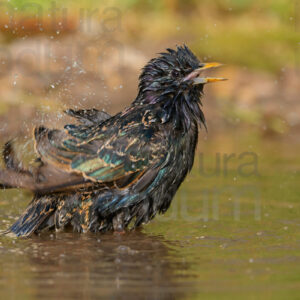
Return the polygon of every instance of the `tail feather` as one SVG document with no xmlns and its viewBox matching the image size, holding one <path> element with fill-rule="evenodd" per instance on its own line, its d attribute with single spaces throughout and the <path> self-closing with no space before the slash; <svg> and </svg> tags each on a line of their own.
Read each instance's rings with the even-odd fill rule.
<svg viewBox="0 0 300 300">
<path fill-rule="evenodd" d="M 2 154 L 3 160 L 5 164 L 6 169 L 0 171 L 0 189 L 7 188 L 13 188 L 18 186 L 19 185 L 13 183 L 17 176 L 18 177 L 22 177 L 26 178 L 25 181 L 28 181 L 31 177 L 32 179 L 33 175 L 30 171 L 23 168 L 22 162 L 19 161 L 15 153 L 12 140 L 11 140 L 7 142 L 6 142 L 3 149 Z M 11 177 L 15 179 L 13 180 L 9 180 Z M 2 181 L 1 179 L 2 177 L 3 179 Z"/>
<path fill-rule="evenodd" d="M 41 194 L 47 194 L 50 192 L 55 192 L 69 190 L 73 190 L 79 188 L 83 185 L 86 186 L 92 183 L 79 174 L 74 173 L 57 168 L 50 164 L 44 163 L 41 161 L 37 167 L 30 169 L 25 169 L 17 158 L 13 150 L 13 146 L 11 142 L 6 143 L 2 154 L 6 168 L 0 168 L 0 189 L 13 188 L 23 188 Z"/>
<path fill-rule="evenodd" d="M 6 142 L 2 153 L 3 159 L 5 163 L 6 168 L 9 169 L 19 170 L 19 168 L 21 165 L 21 164 L 16 157 L 13 147 L 13 143 L 11 139 L 10 141 Z"/>
<path fill-rule="evenodd" d="M 16 157 L 13 147 L 13 141 L 11 140 L 7 142 L 6 142 L 3 149 L 2 154 L 3 160 L 5 164 L 6 169 L 11 170 L 13 170 L 19 172 L 21 171 L 21 164 L 17 158 Z M 0 181 L 0 189 L 4 189 L 11 188 L 13 187 L 8 183 L 4 183 Z"/>
<path fill-rule="evenodd" d="M 39 229 L 40 225 L 48 220 L 52 216 L 55 211 L 57 204 L 57 200 L 55 196 L 45 196 L 38 198 L 34 198 L 33 200 L 26 210 L 16 222 L 10 227 L 6 233 L 13 233 L 17 236 L 28 236 Z"/>
</svg>

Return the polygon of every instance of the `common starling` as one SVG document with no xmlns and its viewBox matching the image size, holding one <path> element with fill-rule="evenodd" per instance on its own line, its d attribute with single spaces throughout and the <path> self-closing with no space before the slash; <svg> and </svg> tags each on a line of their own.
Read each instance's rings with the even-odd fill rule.
<svg viewBox="0 0 300 300">
<path fill-rule="evenodd" d="M 38 156 L 39 165 L 33 169 L 22 168 L 14 153 L 12 143 L 8 142 L 4 147 L 3 156 L 6 167 L 0 171 L 0 187 L 5 188 L 22 188 L 34 192 L 33 199 L 23 214 L 7 231 L 19 236 L 27 236 L 45 229 L 63 229 L 71 226 L 75 232 L 105 232 L 111 230 L 122 231 L 128 227 L 134 228 L 151 220 L 158 213 L 164 213 L 169 207 L 173 197 L 193 165 L 198 136 L 198 129 L 206 125 L 200 99 L 205 83 L 220 81 L 225 78 L 199 77 L 203 70 L 219 66 L 219 63 L 201 63 L 186 45 L 172 49 L 168 49 L 157 57 L 149 61 L 143 69 L 139 79 L 139 88 L 137 96 L 131 105 L 112 117 L 104 112 L 96 110 L 67 110 L 66 114 L 76 118 L 78 123 L 65 125 L 64 130 L 37 127 L 34 131 L 35 149 Z"/>
</svg>

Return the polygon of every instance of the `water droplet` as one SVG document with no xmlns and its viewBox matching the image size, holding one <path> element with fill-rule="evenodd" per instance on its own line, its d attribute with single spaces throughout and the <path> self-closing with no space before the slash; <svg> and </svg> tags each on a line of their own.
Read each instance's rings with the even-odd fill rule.
<svg viewBox="0 0 300 300">
<path fill-rule="evenodd" d="M 117 258 L 116 258 L 114 262 L 116 263 L 114 264 L 120 264 L 121 263 L 121 259 Z"/>
</svg>

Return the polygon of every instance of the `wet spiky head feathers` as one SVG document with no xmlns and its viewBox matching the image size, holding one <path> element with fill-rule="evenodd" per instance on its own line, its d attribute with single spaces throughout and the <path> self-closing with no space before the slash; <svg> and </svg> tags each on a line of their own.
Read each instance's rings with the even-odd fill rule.
<svg viewBox="0 0 300 300">
<path fill-rule="evenodd" d="M 143 69 L 140 76 L 139 91 L 138 95 L 134 103 L 137 105 L 146 104 L 154 104 L 161 103 L 163 119 L 165 122 L 173 120 L 175 127 L 182 127 L 187 130 L 194 118 L 200 126 L 202 123 L 205 127 L 205 120 L 204 115 L 199 106 L 201 103 L 200 98 L 203 89 L 203 85 L 192 86 L 183 81 L 183 78 L 199 67 L 201 63 L 188 47 L 184 46 L 178 46 L 176 50 L 170 49 L 162 53 L 156 58 L 151 59 Z"/>
</svg>

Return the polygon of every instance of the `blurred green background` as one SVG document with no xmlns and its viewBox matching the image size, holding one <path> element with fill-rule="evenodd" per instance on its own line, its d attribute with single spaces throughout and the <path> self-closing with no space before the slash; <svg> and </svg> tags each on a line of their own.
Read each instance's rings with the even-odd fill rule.
<svg viewBox="0 0 300 300">
<path fill-rule="evenodd" d="M 270 1 L 231 0 L 203 1 L 190 0 L 138 1 L 133 0 L 117 1 L 63 1 L 65 2 L 12 0 L 1 4 L 0 38 L 1 44 L 0 61 L 3 65 L 0 80 L 1 90 L 0 121 L 8 122 L 4 115 L 12 109 L 23 119 L 25 110 L 25 116 L 35 119 L 37 114 L 47 112 L 39 118 L 46 122 L 49 114 L 67 106 L 93 106 L 106 109 L 114 113 L 134 99 L 136 93 L 139 70 L 152 57 L 166 48 L 186 43 L 203 61 L 219 61 L 225 64 L 224 68 L 217 71 L 219 75 L 229 78 L 229 82 L 207 87 L 206 113 L 208 117 L 210 129 L 218 131 L 229 126 L 233 128 L 247 126 L 263 136 L 278 136 L 298 133 L 300 106 L 298 99 L 299 85 L 299 49 L 300 45 L 299 20 L 299 1 L 274 0 Z M 14 133 L 17 126 L 10 131 Z M 22 111 L 18 108 L 21 103 Z"/>
<path fill-rule="evenodd" d="M 181 1 L 177 0 L 149 1 L 128 0 L 122 1 L 65 1 L 61 3 L 50 1 L 31 1 L 14 0 L 8 1 L 9 7 L 2 3 L 2 15 L 4 10 L 15 10 L 14 15 L 21 20 L 26 15 L 33 23 L 41 16 L 42 23 L 49 19 L 53 20 L 55 14 L 58 21 L 64 18 L 63 9 L 67 10 L 68 17 L 77 23 L 80 16 L 80 11 L 85 9 L 96 22 L 106 8 L 113 8 L 119 10 L 123 32 L 130 42 L 152 41 L 156 43 L 182 40 L 189 41 L 190 46 L 200 54 L 219 59 L 229 64 L 235 64 L 245 66 L 259 70 L 278 72 L 284 67 L 295 67 L 299 45 L 299 32 L 297 27 L 299 23 L 299 2 L 282 0 L 264 1 L 236 0 L 199 1 L 193 0 Z M 12 33 L 14 27 L 9 27 L 5 32 Z M 6 11 L 1 19 L 5 19 Z M 55 28 L 50 26 L 47 31 Z M 28 31 L 24 27 L 21 31 Z"/>
</svg>

